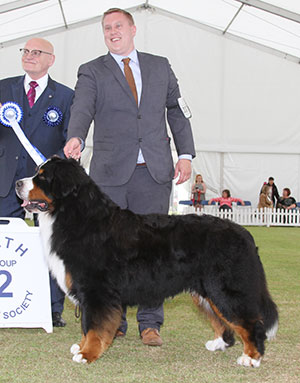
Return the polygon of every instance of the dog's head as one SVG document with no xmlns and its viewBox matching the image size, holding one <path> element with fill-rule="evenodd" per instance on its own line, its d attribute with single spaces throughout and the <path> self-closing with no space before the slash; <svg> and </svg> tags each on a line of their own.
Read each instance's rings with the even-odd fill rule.
<svg viewBox="0 0 300 383">
<path fill-rule="evenodd" d="M 24 201 L 22 205 L 24 208 L 31 212 L 36 212 L 53 211 L 58 201 L 59 201 L 71 195 L 76 196 L 78 190 L 82 184 L 86 181 L 87 175 L 82 167 L 73 159 L 62 159 L 58 157 L 53 157 L 44 163 L 38 168 L 36 173 L 33 177 L 21 179 L 16 182 L 16 194 Z"/>
</svg>

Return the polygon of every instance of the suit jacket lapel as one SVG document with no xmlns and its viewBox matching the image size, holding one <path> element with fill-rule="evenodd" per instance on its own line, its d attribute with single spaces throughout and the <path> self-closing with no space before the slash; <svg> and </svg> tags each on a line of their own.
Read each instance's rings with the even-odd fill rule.
<svg viewBox="0 0 300 383">
<path fill-rule="evenodd" d="M 24 87 L 24 77 L 26 76 L 20 76 L 16 82 L 12 84 L 12 96 L 13 96 L 11 101 L 18 103 L 18 104 L 24 112 L 24 103 L 23 105 L 24 97 L 24 92 L 25 94 Z M 23 120 L 21 120 L 20 125 L 23 126 Z"/>
<path fill-rule="evenodd" d="M 110 54 L 108 53 L 105 57 L 104 61 L 104 65 L 111 71 L 116 79 L 124 90 L 136 106 L 136 102 L 129 86 L 127 81 L 118 64 Z"/>
<path fill-rule="evenodd" d="M 149 81 L 150 67 L 151 69 L 151 67 L 147 61 L 147 56 L 142 54 L 143 53 L 136 52 L 138 53 L 138 57 L 141 74 L 142 80 L 142 92 L 140 102 L 140 107 L 142 103 L 146 93 Z"/>
</svg>

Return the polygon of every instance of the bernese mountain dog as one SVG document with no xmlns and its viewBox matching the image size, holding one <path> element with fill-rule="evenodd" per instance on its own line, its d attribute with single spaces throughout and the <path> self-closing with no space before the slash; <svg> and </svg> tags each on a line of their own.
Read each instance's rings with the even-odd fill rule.
<svg viewBox="0 0 300 383">
<path fill-rule="evenodd" d="M 278 315 L 276 306 L 268 292 L 265 275 L 253 238 L 247 230 L 232 222 L 207 215 L 164 215 L 160 214 L 138 215 L 128 210 L 122 210 L 105 195 L 75 160 L 53 157 L 40 166 L 35 176 L 16 181 L 16 193 L 24 201 L 23 206 L 30 211 L 39 212 L 40 229 L 49 269 L 62 289 L 74 303 L 80 305 L 81 311 L 82 338 L 80 343 L 72 346 L 73 360 L 80 363 L 92 362 L 99 358 L 112 343 L 120 323 L 123 305 L 144 305 L 154 308 L 166 299 L 184 291 L 191 292 L 194 301 L 207 315 L 215 332 L 215 338 L 205 344 L 208 351 L 223 350 L 234 344 L 234 331 L 242 340 L 245 349 L 237 361 L 239 365 L 259 367 L 264 351 L 264 341 L 275 336 L 278 325 Z"/>
</svg>

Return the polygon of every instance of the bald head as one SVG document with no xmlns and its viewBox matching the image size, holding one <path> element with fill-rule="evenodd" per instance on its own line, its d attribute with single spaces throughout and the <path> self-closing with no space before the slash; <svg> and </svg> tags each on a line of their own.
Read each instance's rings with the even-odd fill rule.
<svg viewBox="0 0 300 383">
<path fill-rule="evenodd" d="M 30 49 L 36 49 L 44 51 L 49 53 L 54 54 L 54 48 L 52 44 L 47 40 L 40 38 L 31 38 L 33 39 L 28 40 L 25 46 L 25 48 Z M 28 46 L 31 47 L 36 47 L 34 48 L 28 48 Z"/>
<path fill-rule="evenodd" d="M 26 42 L 24 48 L 30 52 L 23 54 L 22 59 L 22 66 L 25 71 L 32 79 L 37 80 L 47 74 L 49 69 L 53 64 L 55 60 L 54 51 L 53 45 L 48 41 L 44 39 L 40 38 L 32 38 Z M 41 55 L 33 55 L 31 52 L 34 51 L 39 51 Z"/>
</svg>

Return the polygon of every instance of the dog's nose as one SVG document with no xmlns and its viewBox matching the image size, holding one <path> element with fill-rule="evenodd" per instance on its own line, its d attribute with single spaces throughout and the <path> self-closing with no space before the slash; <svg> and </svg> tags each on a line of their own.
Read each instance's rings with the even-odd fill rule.
<svg viewBox="0 0 300 383">
<path fill-rule="evenodd" d="M 18 180 L 17 182 L 16 180 L 16 186 L 17 188 L 21 188 L 23 185 L 23 181 L 22 180 Z"/>
</svg>

